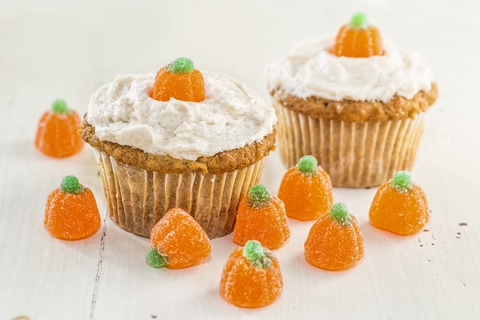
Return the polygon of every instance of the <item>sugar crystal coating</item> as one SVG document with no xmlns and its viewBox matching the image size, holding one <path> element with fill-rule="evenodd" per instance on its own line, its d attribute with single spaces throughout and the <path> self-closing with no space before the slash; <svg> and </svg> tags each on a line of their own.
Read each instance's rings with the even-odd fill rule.
<svg viewBox="0 0 480 320">
<path fill-rule="evenodd" d="M 343 203 L 342 202 L 338 202 L 333 205 L 330 211 L 330 218 L 335 221 L 343 225 L 345 225 L 349 224 L 351 220 L 347 206 Z"/>
<path fill-rule="evenodd" d="M 169 64 L 168 63 L 168 68 L 171 72 L 176 73 L 188 73 L 193 71 L 194 69 L 194 65 L 192 60 L 188 58 L 183 57 L 179 57 L 173 61 Z"/>
<path fill-rule="evenodd" d="M 199 70 L 195 69 L 192 60 L 182 57 L 180 57 L 169 64 L 159 69 L 155 77 L 152 89 L 149 94 L 151 98 L 160 101 L 168 101 L 173 98 L 173 99 L 192 102 L 200 102 L 205 100 L 205 81 L 203 75 Z"/>
<path fill-rule="evenodd" d="M 352 16 L 350 23 L 354 28 L 361 28 L 366 26 L 367 24 L 367 16 L 363 13 L 357 13 Z"/>
<path fill-rule="evenodd" d="M 60 187 L 61 191 L 68 193 L 76 194 L 80 193 L 83 189 L 77 177 L 72 175 L 68 175 L 63 178 Z"/>
<path fill-rule="evenodd" d="M 152 248 L 157 251 L 157 255 L 147 251 L 146 259 L 148 264 L 154 266 L 162 259 L 165 263 L 160 266 L 175 269 L 190 267 L 199 263 L 210 255 L 211 251 L 211 245 L 208 237 L 206 233 L 192 216 L 185 211 L 179 208 L 172 208 L 161 218 L 153 228 L 151 232 L 150 239 Z"/>
<path fill-rule="evenodd" d="M 81 124 L 81 120 L 78 114 L 73 110 L 69 109 L 65 101 L 57 98 L 52 104 L 50 110 L 45 111 L 39 119 L 34 143 L 37 149 L 44 154 L 50 156 L 59 158 L 73 155 L 80 152 L 83 148 L 84 142 L 78 131 Z"/>
<path fill-rule="evenodd" d="M 393 176 L 391 180 L 391 184 L 393 188 L 400 192 L 408 192 L 412 187 L 412 179 L 410 173 L 406 171 L 397 171 Z"/>
<path fill-rule="evenodd" d="M 320 217 L 312 226 L 304 245 L 305 257 L 308 263 L 318 268 L 334 271 L 347 269 L 352 267 L 364 257 L 364 238 L 357 221 L 353 215 L 349 214 L 347 208 L 342 202 L 332 207 L 331 214 Z M 348 223 L 342 223 L 342 221 L 348 221 Z M 347 214 L 348 218 L 344 215 Z"/>
<path fill-rule="evenodd" d="M 303 173 L 306 174 L 312 174 L 316 173 L 318 164 L 316 158 L 310 155 L 305 155 L 307 156 L 304 156 L 298 161 L 297 166 L 298 170 Z"/>
<path fill-rule="evenodd" d="M 158 252 L 155 248 L 151 248 L 151 249 L 147 251 L 146 256 L 146 261 L 148 265 L 154 268 L 161 268 L 165 266 L 166 264 L 166 262 L 162 255 L 158 253 Z"/>
<path fill-rule="evenodd" d="M 95 198 L 91 190 L 82 186 L 74 175 L 64 177 L 60 186 L 49 194 L 45 207 L 44 220 L 44 225 L 46 229 L 53 237 L 66 240 L 79 240 L 91 236 L 100 228 L 101 220 Z"/>
<path fill-rule="evenodd" d="M 51 108 L 54 113 L 59 114 L 67 113 L 69 110 L 69 109 L 66 102 L 65 101 L 61 99 L 56 99 L 52 104 Z"/>
<path fill-rule="evenodd" d="M 353 16 L 348 24 L 343 25 L 339 30 L 335 39 L 334 47 L 330 51 L 336 56 L 343 56 L 351 58 L 367 58 L 373 56 L 384 55 L 384 51 L 380 31 L 375 26 L 367 25 L 367 20 L 366 15 L 362 13 L 358 13 Z"/>
<path fill-rule="evenodd" d="M 262 207 L 267 205 L 271 198 L 271 194 L 267 187 L 259 184 L 260 185 L 255 185 L 250 188 L 248 193 L 248 197 L 249 203 L 252 207 Z"/>
<path fill-rule="evenodd" d="M 255 240 L 249 240 L 245 245 L 244 250 L 244 254 L 251 263 L 254 266 L 259 268 L 266 269 L 270 268 L 271 264 L 272 257 L 270 253 L 264 249 L 259 241 Z"/>
<path fill-rule="evenodd" d="M 264 249 L 260 243 L 253 241 L 248 244 L 249 248 L 236 248 L 230 255 L 225 262 L 220 280 L 219 292 L 223 299 L 236 306 L 246 308 L 256 308 L 265 306 L 270 304 L 277 300 L 280 296 L 283 288 L 283 279 L 278 260 L 271 253 Z M 253 264 L 250 259 L 245 256 L 245 251 L 247 251 L 247 255 L 253 254 L 254 257 L 268 255 L 269 266 L 259 267 Z"/>
<path fill-rule="evenodd" d="M 240 200 L 237 210 L 237 215 L 233 233 L 233 242 L 243 246 L 250 240 L 258 240 L 265 247 L 271 249 L 276 249 L 282 246 L 290 237 L 290 231 L 283 203 L 278 197 L 271 195 L 270 191 L 263 185 L 255 185 L 250 188 L 249 193 Z"/>
<path fill-rule="evenodd" d="M 399 171 L 394 174 L 391 180 L 384 183 L 377 190 L 371 204 L 369 212 L 369 219 L 371 224 L 377 228 L 391 232 L 395 234 L 405 236 L 414 234 L 422 230 L 429 220 L 429 212 L 427 198 L 422 188 L 413 182 L 410 173 L 403 171 Z"/>
<path fill-rule="evenodd" d="M 323 215 L 328 214 L 333 202 L 333 196 L 332 183 L 329 175 L 322 167 L 318 165 L 316 158 L 310 155 L 306 155 L 301 158 L 295 167 L 289 168 L 282 178 L 277 196 L 284 202 L 287 216 L 293 218 L 300 220 L 314 220 Z"/>
</svg>

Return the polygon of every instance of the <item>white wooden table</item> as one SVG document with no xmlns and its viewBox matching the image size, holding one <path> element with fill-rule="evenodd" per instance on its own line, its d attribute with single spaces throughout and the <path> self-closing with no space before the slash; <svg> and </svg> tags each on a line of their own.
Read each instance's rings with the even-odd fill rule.
<svg viewBox="0 0 480 320">
<path fill-rule="evenodd" d="M 365 0 L 361 1 L 220 1 L 120 1 L 0 0 L 0 9 L 0 248 L 0 319 L 115 319 L 355 319 L 480 319 L 480 124 L 479 74 L 480 34 L 479 3 L 474 1 Z M 342 272 L 328 272 L 313 268 L 304 261 L 303 244 L 312 222 L 290 221 L 292 236 L 286 245 L 275 252 L 281 264 L 285 285 L 280 301 L 262 309 L 246 310 L 229 305 L 218 295 L 218 283 L 225 258 L 235 247 L 229 235 L 212 241 L 213 251 L 209 262 L 184 270 L 152 269 L 145 264 L 144 255 L 149 246 L 148 240 L 123 231 L 107 218 L 103 191 L 91 150 L 86 146 L 80 155 L 59 160 L 46 157 L 35 150 L 33 140 L 38 119 L 55 98 L 61 98 L 80 113 L 85 112 L 91 94 L 102 84 L 123 73 L 150 73 L 179 56 L 191 57 L 198 68 L 227 74 L 245 83 L 268 101 L 263 70 L 267 63 L 285 53 L 297 40 L 333 33 L 357 11 L 365 11 L 373 23 L 403 46 L 417 50 L 431 64 L 438 81 L 441 97 L 430 111 L 413 174 L 414 179 L 426 190 L 432 212 L 426 230 L 410 237 L 398 237 L 375 229 L 368 223 L 368 209 L 375 190 L 334 189 L 335 201 L 344 201 L 359 220 L 366 240 L 366 257 L 356 268 Z M 43 209 L 47 196 L 67 174 L 74 174 L 94 192 L 104 220 L 100 231 L 84 241 L 66 242 L 51 238 L 43 228 Z M 269 157 L 262 181 L 276 193 L 284 169 L 275 153 Z"/>
</svg>

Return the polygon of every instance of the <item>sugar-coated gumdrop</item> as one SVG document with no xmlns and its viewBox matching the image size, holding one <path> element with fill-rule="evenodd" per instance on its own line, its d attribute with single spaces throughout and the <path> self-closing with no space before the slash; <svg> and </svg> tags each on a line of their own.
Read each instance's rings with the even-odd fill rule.
<svg viewBox="0 0 480 320">
<path fill-rule="evenodd" d="M 162 255 L 154 248 L 152 248 L 147 251 L 146 256 L 146 261 L 150 266 L 154 268 L 158 268 L 165 267 L 166 263 L 166 262 Z"/>
<path fill-rule="evenodd" d="M 241 199 L 237 211 L 237 216 L 233 234 L 233 241 L 238 244 L 244 246 L 248 240 L 258 240 L 266 247 L 270 249 L 276 249 L 280 247 L 287 241 L 290 236 L 290 232 L 283 202 L 275 196 L 272 196 L 269 190 L 263 185 L 255 185 L 250 188 L 248 195 Z"/>
<path fill-rule="evenodd" d="M 189 58 L 179 57 L 168 65 L 160 68 L 156 75 L 152 88 L 150 92 L 150 97 L 156 100 L 163 101 L 168 101 L 172 98 L 184 101 L 199 102 L 205 100 L 205 89 L 204 78 L 201 72 L 194 68 L 194 64 Z"/>
<path fill-rule="evenodd" d="M 429 217 L 429 211 L 426 196 L 422 188 L 418 185 L 412 182 L 410 173 L 405 171 L 400 171 L 395 173 L 390 181 L 386 182 L 379 187 L 373 199 L 369 212 L 370 223 L 376 227 L 402 236 L 411 235 L 417 233 L 428 223 Z"/>
<path fill-rule="evenodd" d="M 306 260 L 312 265 L 322 269 L 334 271 L 347 269 L 352 267 L 364 257 L 364 238 L 355 217 L 349 213 L 348 209 L 344 203 L 339 202 L 333 205 L 329 214 L 321 217 L 312 225 L 304 245 Z"/>
<path fill-rule="evenodd" d="M 332 207 L 329 214 L 330 214 L 330 218 L 343 226 L 346 226 L 351 223 L 351 217 L 345 204 L 341 202 L 339 202 L 332 206 Z"/>
<path fill-rule="evenodd" d="M 76 194 L 80 193 L 83 189 L 77 177 L 71 175 L 63 178 L 60 187 L 60 189 L 64 192 L 72 194 Z"/>
<path fill-rule="evenodd" d="M 65 101 L 60 99 L 56 99 L 52 104 L 52 106 L 51 108 L 54 113 L 59 114 L 64 114 L 69 112 L 69 109 Z"/>
<path fill-rule="evenodd" d="M 146 254 L 146 263 L 155 268 L 165 267 L 175 269 L 190 267 L 199 263 L 210 255 L 211 251 L 211 245 L 208 237 L 206 233 L 192 216 L 185 211 L 179 208 L 172 208 L 159 220 L 153 228 L 150 235 L 150 239 L 152 247 Z"/>
<path fill-rule="evenodd" d="M 390 182 L 392 187 L 398 191 L 401 192 L 409 192 L 412 188 L 413 184 L 411 176 L 409 172 L 405 171 L 397 171 L 393 176 Z"/>
<path fill-rule="evenodd" d="M 351 26 L 355 28 L 363 28 L 367 27 L 367 18 L 365 14 L 363 13 L 357 13 L 352 16 L 350 23 Z"/>
<path fill-rule="evenodd" d="M 362 13 L 358 13 L 352 17 L 350 23 L 342 26 L 338 32 L 333 46 L 331 50 L 332 53 L 337 56 L 341 56 L 357 58 L 363 58 L 378 55 L 383 55 L 384 53 L 380 31 L 375 27 L 367 23 L 366 15 Z"/>
<path fill-rule="evenodd" d="M 304 156 L 298 161 L 297 166 L 298 171 L 302 173 L 307 175 L 311 175 L 316 174 L 316 173 L 318 169 L 318 163 L 315 157 L 314 157 L 310 155 L 305 155 L 307 156 Z"/>
<path fill-rule="evenodd" d="M 81 121 L 79 115 L 73 110 L 69 109 L 65 101 L 59 99 L 52 102 L 51 110 L 45 111 L 39 120 L 35 138 L 35 145 L 40 152 L 53 157 L 64 157 L 73 155 L 81 151 L 84 145 L 84 141 L 78 131 Z"/>
<path fill-rule="evenodd" d="M 287 217 L 294 218 L 300 220 L 314 220 L 328 213 L 333 203 L 333 199 L 332 182 L 327 172 L 320 166 L 318 166 L 317 161 L 313 156 L 309 155 L 303 157 L 298 161 L 297 166 L 289 169 L 284 175 L 279 188 L 278 196 L 283 202 L 285 206 Z"/>
<path fill-rule="evenodd" d="M 66 240 L 77 240 L 86 238 L 94 234 L 99 228 L 101 224 L 101 220 L 98 208 L 93 194 L 91 190 L 81 185 L 75 176 L 70 175 L 63 178 L 61 186 L 49 194 L 45 208 L 44 224 L 46 229 L 53 237 Z"/>
<path fill-rule="evenodd" d="M 167 65 L 168 70 L 173 73 L 179 73 L 177 74 L 185 73 L 189 73 L 194 71 L 194 65 L 192 60 L 188 58 L 182 57 L 178 58 Z"/>
<path fill-rule="evenodd" d="M 252 265 L 258 268 L 267 269 L 271 267 L 271 263 L 272 257 L 269 251 L 266 251 L 262 246 L 260 242 L 256 240 L 248 240 L 244 247 L 244 256 L 250 261 Z"/>
<path fill-rule="evenodd" d="M 269 250 L 264 248 L 261 243 L 255 240 L 246 241 L 245 247 L 234 250 L 228 258 L 223 269 L 220 281 L 219 292 L 223 299 L 236 306 L 246 308 L 256 308 L 265 306 L 271 304 L 279 298 L 283 289 L 283 279 L 278 261 Z"/>
</svg>

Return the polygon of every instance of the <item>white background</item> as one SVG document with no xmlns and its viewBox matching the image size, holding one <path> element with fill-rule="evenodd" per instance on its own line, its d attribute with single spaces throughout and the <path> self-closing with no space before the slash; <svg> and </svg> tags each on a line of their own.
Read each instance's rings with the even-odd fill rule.
<svg viewBox="0 0 480 320">
<path fill-rule="evenodd" d="M 479 109 L 480 40 L 479 2 L 474 0 L 446 1 L 393 0 L 333 1 L 298 0 L 294 1 L 253 0 L 233 1 L 210 0 L 200 1 L 130 1 L 0 0 L 0 292 L 0 320 L 23 316 L 33 319 L 291 319 L 480 319 L 480 174 Z M 287 244 L 273 253 L 280 259 L 285 284 L 283 294 L 277 302 L 263 309 L 247 310 L 228 305 L 218 294 L 218 283 L 225 258 L 236 247 L 231 240 L 231 235 L 212 241 L 213 250 L 210 260 L 198 266 L 184 270 L 152 269 L 145 264 L 144 255 L 149 246 L 148 240 L 126 233 L 106 217 L 99 232 L 84 241 L 68 242 L 52 239 L 43 228 L 43 210 L 48 193 L 57 187 L 65 175 L 74 174 L 95 193 L 102 215 L 106 216 L 103 191 L 92 153 L 88 146 L 79 155 L 59 160 L 46 157 L 34 149 L 33 141 L 38 119 L 54 99 L 61 98 L 81 114 L 85 112 L 91 95 L 100 85 L 123 73 L 151 73 L 180 55 L 193 58 L 196 68 L 224 73 L 246 84 L 269 103 L 263 71 L 269 62 L 281 56 L 298 40 L 332 34 L 357 11 L 367 12 L 370 22 L 394 38 L 397 44 L 419 52 L 431 66 L 438 82 L 440 98 L 427 114 L 425 130 L 413 172 L 414 180 L 424 188 L 430 204 L 431 220 L 424 231 L 409 237 L 399 237 L 374 229 L 368 222 L 368 209 L 375 189 L 334 189 L 335 201 L 344 201 L 359 221 L 365 237 L 366 256 L 355 268 L 342 272 L 328 272 L 308 266 L 303 257 L 303 244 L 312 222 L 290 221 L 292 236 Z M 285 169 L 275 153 L 269 157 L 262 181 L 275 193 Z"/>
</svg>

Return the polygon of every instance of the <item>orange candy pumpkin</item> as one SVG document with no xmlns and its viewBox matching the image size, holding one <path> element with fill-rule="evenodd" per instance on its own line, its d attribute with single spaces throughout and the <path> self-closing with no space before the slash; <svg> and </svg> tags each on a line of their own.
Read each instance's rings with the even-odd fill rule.
<svg viewBox="0 0 480 320">
<path fill-rule="evenodd" d="M 188 58 L 180 57 L 164 67 L 160 68 L 156 75 L 153 86 L 150 93 L 150 97 L 156 100 L 163 101 L 168 101 L 172 98 L 184 101 L 199 102 L 205 100 L 205 87 L 203 75 L 199 70 L 195 69 L 192 61 Z"/>
<path fill-rule="evenodd" d="M 333 205 L 329 214 L 321 217 L 312 225 L 304 245 L 305 255 L 307 262 L 318 268 L 334 271 L 347 269 L 352 267 L 364 257 L 364 238 L 357 221 L 355 217 L 349 213 L 345 203 L 340 202 Z"/>
<path fill-rule="evenodd" d="M 151 231 L 150 239 L 152 247 L 146 254 L 146 260 L 149 265 L 156 268 L 165 267 L 175 269 L 190 267 L 199 263 L 210 255 L 211 251 L 211 245 L 208 237 L 206 233 L 192 216 L 185 211 L 179 208 L 172 208 L 158 221 Z"/>
<path fill-rule="evenodd" d="M 378 228 L 403 236 L 412 235 L 418 232 L 428 223 L 429 217 L 429 211 L 426 196 L 422 188 L 418 185 L 412 182 L 410 173 L 403 171 L 399 171 L 394 174 L 391 180 L 383 184 L 378 188 L 371 205 L 369 212 L 369 218 L 372 225 Z"/>
<path fill-rule="evenodd" d="M 233 233 L 233 241 L 241 246 L 245 245 L 248 240 L 258 240 L 266 247 L 272 250 L 280 247 L 287 241 L 290 236 L 290 231 L 284 206 L 282 201 L 275 196 L 271 195 L 270 191 L 263 185 L 256 185 L 251 187 L 247 195 L 241 199 L 237 211 L 237 215 Z"/>
<path fill-rule="evenodd" d="M 35 145 L 39 151 L 49 156 L 56 157 L 65 157 L 73 155 L 81 151 L 84 145 L 84 141 L 78 131 L 81 123 L 79 115 L 68 107 L 64 100 L 55 100 L 52 105 L 51 110 L 44 112 L 39 121 L 35 138 Z"/>
<path fill-rule="evenodd" d="M 308 155 L 301 158 L 295 167 L 291 167 L 285 174 L 281 182 L 279 189 L 278 196 L 283 202 L 285 206 L 287 217 L 294 218 L 300 220 L 314 220 L 328 213 L 333 203 L 333 198 L 332 183 L 328 174 L 322 167 L 317 165 L 317 161 L 312 155 Z"/>
<path fill-rule="evenodd" d="M 334 45 L 331 50 L 332 53 L 337 56 L 341 56 L 357 58 L 363 58 L 378 55 L 383 55 L 384 53 L 380 31 L 374 26 L 367 24 L 366 16 L 362 12 L 353 16 L 349 24 L 346 24 L 341 27 L 337 34 Z"/>
<path fill-rule="evenodd" d="M 75 176 L 70 175 L 63 178 L 61 186 L 49 194 L 45 208 L 44 224 L 46 229 L 53 237 L 65 240 L 77 240 L 86 238 L 94 234 L 100 228 L 101 222 L 99 211 L 96 202 L 95 198 L 91 190 L 81 185 Z"/>
<path fill-rule="evenodd" d="M 278 260 L 274 257 L 272 253 L 263 247 L 259 241 L 251 240 L 245 244 L 245 247 L 234 250 L 228 258 L 223 269 L 220 281 L 219 292 L 223 299 L 236 306 L 246 308 L 259 308 L 271 304 L 279 298 L 283 289 L 283 279 Z"/>
</svg>

